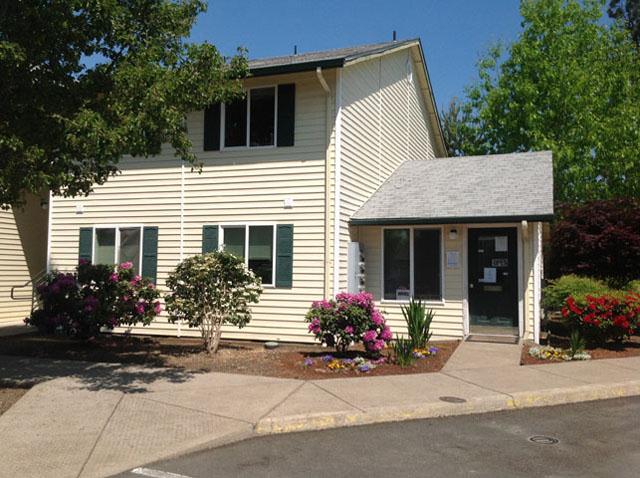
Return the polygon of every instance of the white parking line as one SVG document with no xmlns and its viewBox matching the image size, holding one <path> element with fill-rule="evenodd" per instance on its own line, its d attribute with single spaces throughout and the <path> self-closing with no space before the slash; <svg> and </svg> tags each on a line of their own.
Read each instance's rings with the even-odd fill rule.
<svg viewBox="0 0 640 478">
<path fill-rule="evenodd" d="M 131 470 L 131 473 L 152 478 L 191 478 L 189 476 L 169 472 L 141 467 Z"/>
</svg>

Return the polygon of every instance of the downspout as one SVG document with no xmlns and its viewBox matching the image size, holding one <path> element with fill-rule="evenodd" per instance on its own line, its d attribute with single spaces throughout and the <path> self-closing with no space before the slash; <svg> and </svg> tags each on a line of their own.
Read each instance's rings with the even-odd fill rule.
<svg viewBox="0 0 640 478">
<path fill-rule="evenodd" d="M 180 204 L 180 229 L 179 252 L 179 257 L 181 263 L 184 258 L 184 230 L 185 190 L 185 168 L 184 161 L 181 161 L 181 171 Z M 177 336 L 181 338 L 181 320 L 177 320 Z"/>
<path fill-rule="evenodd" d="M 338 294 L 339 290 L 340 268 L 340 225 L 341 199 L 340 195 L 341 191 L 341 146 L 342 124 L 342 70 L 337 68 L 336 75 L 336 94 L 335 145 L 335 176 L 334 217 L 333 254 L 333 292 L 334 296 Z"/>
<path fill-rule="evenodd" d="M 51 265 L 52 243 L 51 245 L 52 237 L 52 224 L 53 202 L 53 195 L 51 191 L 49 191 L 48 207 L 47 216 L 47 239 L 46 262 L 45 266 L 47 274 L 51 272 Z"/>
<path fill-rule="evenodd" d="M 324 213 L 325 217 L 324 224 L 324 249 L 323 286 L 323 294 L 324 298 L 329 298 L 330 292 L 330 258 L 331 246 L 329 240 L 331 230 L 330 207 L 330 189 L 331 159 L 330 149 L 332 122 L 331 107 L 331 90 L 323 74 L 321 67 L 316 67 L 316 75 L 318 80 L 326 95 L 325 110 L 325 134 L 326 138 L 324 180 Z"/>
</svg>

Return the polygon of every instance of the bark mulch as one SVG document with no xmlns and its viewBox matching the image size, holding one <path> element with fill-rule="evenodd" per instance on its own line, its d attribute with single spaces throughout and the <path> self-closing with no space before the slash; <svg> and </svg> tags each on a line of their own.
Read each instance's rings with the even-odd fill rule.
<svg viewBox="0 0 640 478">
<path fill-rule="evenodd" d="M 332 350 L 318 345 L 282 344 L 275 350 L 266 350 L 263 343 L 244 341 L 223 341 L 217 354 L 210 356 L 203 352 L 200 340 L 193 338 L 155 337 L 115 335 L 102 335 L 90 341 L 79 341 L 61 337 L 42 336 L 31 334 L 0 338 L 0 354 L 60 359 L 133 364 L 181 368 L 192 371 L 209 371 L 301 379 L 315 379 L 437 372 L 441 369 L 458 346 L 459 341 L 434 342 L 429 344 L 439 348 L 438 354 L 417 360 L 412 366 L 401 367 L 393 363 L 385 363 L 368 372 L 359 372 L 352 369 L 333 371 L 323 366 L 322 357 L 329 354 L 337 358 L 352 358 L 358 355 L 366 357 L 362 349 L 356 349 L 341 355 Z M 314 365 L 304 366 L 305 357 L 313 359 Z M 385 350 L 382 356 L 390 356 L 392 350 Z"/>
<path fill-rule="evenodd" d="M 585 351 L 591 355 L 591 360 L 621 358 L 640 356 L 640 337 L 635 336 L 622 343 L 612 343 L 608 344 L 604 347 L 587 347 Z M 522 349 L 521 360 L 521 365 L 535 365 L 553 363 L 563 360 L 544 360 L 538 359 L 529 355 L 529 350 L 535 344 L 525 344 Z M 549 344 L 555 347 L 568 348 L 568 342 L 566 338 L 557 337 L 553 337 L 549 340 Z"/>
</svg>

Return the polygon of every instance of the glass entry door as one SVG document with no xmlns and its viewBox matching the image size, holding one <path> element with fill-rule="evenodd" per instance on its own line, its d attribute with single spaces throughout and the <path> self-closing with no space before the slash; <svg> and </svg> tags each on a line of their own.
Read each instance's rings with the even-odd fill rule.
<svg viewBox="0 0 640 478">
<path fill-rule="evenodd" d="M 517 228 L 469 228 L 468 241 L 468 287 L 470 332 L 478 334 L 495 334 L 518 335 L 518 307 Z"/>
</svg>

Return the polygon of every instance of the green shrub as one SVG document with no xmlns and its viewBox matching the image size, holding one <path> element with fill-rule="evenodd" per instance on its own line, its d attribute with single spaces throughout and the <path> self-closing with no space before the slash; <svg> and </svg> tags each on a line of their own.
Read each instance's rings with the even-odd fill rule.
<svg viewBox="0 0 640 478">
<path fill-rule="evenodd" d="M 640 294 L 640 279 L 629 282 L 625 288 L 627 291 L 635 293 Z"/>
<path fill-rule="evenodd" d="M 404 367 L 410 366 L 415 361 L 414 352 L 413 342 L 411 339 L 407 339 L 396 336 L 393 346 L 395 357 L 395 361 L 399 366 Z"/>
<path fill-rule="evenodd" d="M 219 251 L 190 257 L 181 262 L 169 276 L 166 283 L 171 292 L 165 298 L 167 309 L 170 315 L 169 320 L 173 322 L 180 320 L 188 322 L 189 327 L 196 327 L 200 329 L 206 353 L 216 353 L 221 336 L 221 328 L 223 324 L 230 324 L 241 328 L 251 320 L 250 305 L 258 302 L 262 290 L 260 280 L 245 265 L 243 260 L 228 252 Z"/>
<path fill-rule="evenodd" d="M 415 350 L 425 348 L 432 335 L 430 331 L 430 326 L 434 316 L 433 310 L 430 309 L 427 311 L 421 300 L 415 300 L 412 298 L 407 306 L 403 305 L 401 308 L 407 326 L 408 334 Z"/>
<path fill-rule="evenodd" d="M 569 356 L 573 357 L 582 352 L 583 352 L 586 346 L 586 341 L 582 335 L 579 330 L 573 330 L 569 338 Z"/>
<path fill-rule="evenodd" d="M 560 311 L 566 300 L 569 296 L 573 296 L 577 303 L 584 303 L 587 295 L 598 295 L 611 294 L 612 290 L 602 281 L 587 277 L 582 277 L 571 274 L 565 275 L 555 280 L 551 281 L 545 288 L 543 292 L 542 306 L 547 310 Z"/>
</svg>

